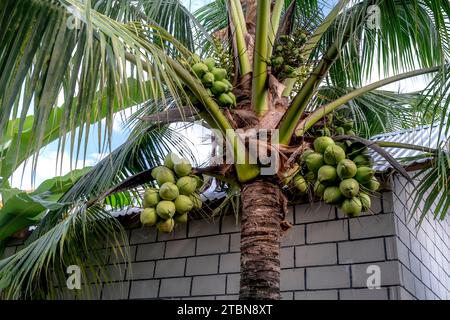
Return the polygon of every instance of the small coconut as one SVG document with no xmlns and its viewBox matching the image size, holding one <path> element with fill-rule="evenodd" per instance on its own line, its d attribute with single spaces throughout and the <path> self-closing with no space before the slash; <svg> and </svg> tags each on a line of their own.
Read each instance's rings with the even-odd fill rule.
<svg viewBox="0 0 450 320">
<path fill-rule="evenodd" d="M 212 70 L 215 66 L 215 62 L 214 58 L 210 57 L 209 57 L 204 60 L 204 64 L 207 66 L 209 71 L 213 71 Z"/>
<path fill-rule="evenodd" d="M 317 175 L 318 179 L 322 184 L 326 185 L 330 185 L 334 183 L 337 179 L 337 172 L 335 167 L 328 165 L 323 165 L 319 170 Z"/>
<path fill-rule="evenodd" d="M 202 201 L 200 195 L 196 193 L 192 193 L 194 194 L 189 195 L 189 197 L 193 203 L 193 209 L 200 209 L 202 206 Z"/>
<path fill-rule="evenodd" d="M 188 160 L 183 158 L 184 159 L 180 159 L 180 162 L 176 163 L 174 166 L 174 170 L 178 177 L 181 177 L 186 176 L 190 174 L 192 170 L 192 167 L 189 161 Z"/>
<path fill-rule="evenodd" d="M 171 218 L 158 222 L 157 224 L 157 228 L 159 232 L 168 233 L 172 232 L 175 224 L 174 220 Z"/>
<path fill-rule="evenodd" d="M 345 158 L 345 151 L 340 147 L 336 145 L 331 145 L 326 148 L 326 149 L 324 153 L 324 162 L 327 164 L 331 165 L 335 165 Z"/>
<path fill-rule="evenodd" d="M 324 192 L 326 188 L 327 187 L 318 181 L 316 181 L 314 185 L 314 193 L 317 197 L 322 198 L 324 196 Z"/>
<path fill-rule="evenodd" d="M 185 195 L 189 195 L 196 191 L 197 185 L 197 180 L 193 177 L 189 176 L 186 176 L 179 178 L 176 184 L 178 188 L 180 194 Z"/>
<path fill-rule="evenodd" d="M 143 201 L 143 207 L 146 208 L 155 207 L 158 203 L 160 201 L 159 192 L 157 189 L 153 188 L 149 188 L 144 192 Z"/>
<path fill-rule="evenodd" d="M 178 198 L 179 192 L 178 187 L 173 183 L 171 182 L 166 182 L 160 187 L 159 191 L 159 195 L 162 199 L 167 200 L 174 200 L 177 196 Z"/>
<path fill-rule="evenodd" d="M 342 202 L 343 197 L 339 187 L 335 186 L 328 186 L 324 191 L 323 200 L 324 198 L 325 203 L 329 204 L 333 204 L 335 205 Z"/>
<path fill-rule="evenodd" d="M 164 167 L 166 166 L 159 166 L 154 168 L 153 169 L 151 173 L 151 176 L 155 179 L 156 179 L 158 174 L 163 170 L 168 169 Z"/>
<path fill-rule="evenodd" d="M 216 81 L 220 81 L 226 78 L 227 77 L 227 73 L 226 69 L 220 68 L 213 68 L 211 71 L 214 75 Z"/>
<path fill-rule="evenodd" d="M 304 176 L 304 177 L 308 183 L 313 183 L 315 182 L 317 178 L 317 174 L 316 173 L 312 171 L 308 171 Z"/>
<path fill-rule="evenodd" d="M 320 153 L 324 153 L 324 152 L 328 146 L 333 145 L 335 144 L 334 140 L 331 138 L 327 136 L 323 136 L 315 139 L 313 143 L 315 151 Z"/>
<path fill-rule="evenodd" d="M 345 133 L 345 132 L 344 128 L 341 127 L 337 127 L 336 130 L 336 134 L 339 135 L 344 135 Z"/>
<path fill-rule="evenodd" d="M 356 173 L 355 178 L 359 183 L 364 184 L 369 183 L 372 179 L 374 176 L 375 172 L 372 168 L 363 166 L 358 168 Z"/>
<path fill-rule="evenodd" d="M 342 128 L 346 131 L 352 130 L 354 127 L 354 122 L 351 120 L 347 120 L 342 126 Z"/>
<path fill-rule="evenodd" d="M 158 183 L 159 186 L 162 186 L 163 184 L 168 182 L 175 183 L 175 177 L 173 171 L 168 168 L 164 166 L 163 166 L 157 171 L 156 175 L 156 179 Z"/>
<path fill-rule="evenodd" d="M 184 195 L 179 195 L 174 201 L 176 209 L 176 212 L 181 214 L 184 213 L 188 212 L 193 209 L 193 203 L 191 199 L 188 196 Z"/>
<path fill-rule="evenodd" d="M 302 194 L 306 193 L 307 189 L 308 189 L 308 185 L 305 179 L 302 175 L 298 174 L 294 177 L 294 179 L 293 180 L 295 188 Z"/>
<path fill-rule="evenodd" d="M 337 141 L 339 142 L 335 142 L 335 144 L 343 149 L 346 154 L 347 152 L 348 147 L 346 142 L 344 141 Z"/>
<path fill-rule="evenodd" d="M 362 211 L 366 211 L 370 210 L 371 206 L 371 200 L 370 196 L 364 193 L 360 193 L 359 198 L 361 202 L 362 206 Z"/>
<path fill-rule="evenodd" d="M 195 63 L 192 67 L 192 69 L 196 75 L 200 78 L 202 78 L 204 74 L 208 72 L 208 66 L 203 63 L 199 62 L 197 63 Z"/>
<path fill-rule="evenodd" d="M 179 161 L 179 156 L 176 154 L 172 152 L 168 153 L 164 159 L 164 166 L 165 166 L 170 169 L 173 170 L 174 164 L 175 163 Z"/>
<path fill-rule="evenodd" d="M 214 81 L 214 75 L 210 72 L 208 72 L 204 74 L 202 78 L 202 83 L 203 83 L 205 87 L 209 88 L 213 85 Z"/>
<path fill-rule="evenodd" d="M 337 173 L 340 179 L 345 180 L 343 179 L 353 178 L 355 175 L 357 171 L 357 167 L 353 161 L 348 159 L 344 159 L 339 162 L 337 166 Z"/>
<path fill-rule="evenodd" d="M 228 85 L 225 83 L 221 81 L 215 81 L 211 87 L 211 91 L 214 95 L 218 97 L 223 93 L 227 92 L 228 90 Z"/>
<path fill-rule="evenodd" d="M 376 177 L 374 177 L 367 183 L 363 186 L 369 190 L 374 192 L 378 190 L 380 186 L 380 184 Z"/>
<path fill-rule="evenodd" d="M 188 220 L 188 213 L 183 213 L 185 214 L 176 214 L 173 219 L 174 219 L 175 223 L 180 224 L 186 224 Z"/>
<path fill-rule="evenodd" d="M 359 184 L 355 179 L 349 178 L 351 179 L 346 179 L 342 181 L 341 182 L 339 186 L 340 189 L 342 194 L 346 197 L 348 198 L 352 198 L 356 196 L 359 192 Z"/>
<path fill-rule="evenodd" d="M 356 197 L 355 197 L 351 199 L 346 199 L 342 204 L 341 209 L 346 216 L 353 217 L 359 216 L 362 210 L 362 205 L 361 200 Z"/>
<path fill-rule="evenodd" d="M 355 157 L 354 157 L 353 161 L 357 167 L 364 166 L 370 167 L 373 166 L 373 160 L 371 156 L 363 154 L 360 154 Z"/>
<path fill-rule="evenodd" d="M 314 150 L 307 148 L 309 149 L 304 150 L 300 157 L 300 161 L 303 162 L 305 162 L 308 155 L 312 154 L 313 152 L 314 154 Z"/>
<path fill-rule="evenodd" d="M 171 201 L 168 201 L 164 200 L 159 202 L 156 208 L 156 212 L 161 218 L 165 220 L 170 218 L 175 214 L 176 210 L 175 204 Z"/>
<path fill-rule="evenodd" d="M 141 212 L 140 216 L 140 220 L 143 226 L 152 226 L 156 224 L 158 217 L 157 213 L 155 208 L 146 208 Z"/>
<path fill-rule="evenodd" d="M 306 156 L 306 160 L 305 161 L 307 166 L 310 171 L 316 172 L 323 166 L 324 162 L 323 156 L 322 154 L 317 152 L 313 152 Z"/>
</svg>

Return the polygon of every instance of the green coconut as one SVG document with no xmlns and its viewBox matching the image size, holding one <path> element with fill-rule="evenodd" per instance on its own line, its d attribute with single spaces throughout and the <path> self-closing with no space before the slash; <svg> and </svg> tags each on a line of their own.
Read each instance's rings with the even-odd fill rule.
<svg viewBox="0 0 450 320">
<path fill-rule="evenodd" d="M 324 152 L 328 146 L 333 145 L 335 144 L 334 140 L 331 138 L 327 136 L 323 136 L 315 139 L 313 143 L 315 151 L 320 153 L 324 153 Z"/>
<path fill-rule="evenodd" d="M 346 131 L 352 130 L 354 127 L 354 122 L 351 120 L 349 120 L 345 122 L 342 126 L 342 128 Z"/>
<path fill-rule="evenodd" d="M 313 183 L 315 182 L 317 178 L 317 174 L 313 171 L 308 171 L 304 176 L 304 177 L 308 183 Z"/>
<path fill-rule="evenodd" d="M 195 191 L 197 187 L 197 180 L 193 177 L 189 176 L 186 176 L 179 178 L 176 184 L 178 188 L 180 194 L 185 195 L 189 195 Z"/>
<path fill-rule="evenodd" d="M 353 178 L 355 175 L 357 171 L 357 167 L 353 161 L 348 159 L 343 159 L 338 163 L 337 168 L 337 173 L 340 179 L 345 180 L 343 179 Z"/>
<path fill-rule="evenodd" d="M 231 91 L 233 88 L 233 84 L 232 86 L 231 82 L 226 79 L 221 79 L 223 80 L 219 80 L 224 83 L 228 86 L 228 90 L 226 91 Z"/>
<path fill-rule="evenodd" d="M 175 163 L 179 161 L 179 159 L 178 155 L 172 152 L 168 153 L 164 159 L 164 166 L 168 168 L 173 170 L 174 164 Z"/>
<path fill-rule="evenodd" d="M 159 232 L 168 233 L 172 232 L 175 224 L 174 220 L 172 218 L 168 218 L 168 219 L 158 222 L 157 225 L 156 225 Z"/>
<path fill-rule="evenodd" d="M 159 192 L 158 190 L 153 188 L 149 188 L 144 192 L 143 201 L 143 207 L 146 208 L 155 207 L 158 203 L 160 200 Z"/>
<path fill-rule="evenodd" d="M 303 162 L 305 162 L 308 155 L 312 154 L 313 152 L 314 154 L 314 150 L 310 149 L 306 149 L 305 152 L 304 150 L 300 157 L 300 161 Z"/>
<path fill-rule="evenodd" d="M 224 107 L 228 107 L 234 105 L 234 101 L 232 97 L 227 93 L 223 92 L 225 93 L 220 94 L 220 95 L 218 98 L 219 105 Z"/>
<path fill-rule="evenodd" d="M 323 166 L 324 162 L 323 156 L 322 154 L 317 152 L 313 152 L 306 156 L 305 162 L 309 170 L 316 172 Z"/>
<path fill-rule="evenodd" d="M 353 130 L 349 130 L 345 132 L 346 135 L 351 136 L 356 136 L 356 134 Z"/>
<path fill-rule="evenodd" d="M 324 198 L 325 203 L 330 204 L 338 204 L 342 202 L 342 194 L 338 186 L 328 186 L 324 191 L 323 200 Z"/>
<path fill-rule="evenodd" d="M 331 165 L 335 165 L 345 158 L 345 151 L 340 147 L 336 145 L 331 145 L 326 148 L 326 149 L 324 153 L 324 162 L 327 164 Z"/>
<path fill-rule="evenodd" d="M 188 213 L 183 213 L 185 214 L 179 214 L 175 215 L 173 219 L 174 219 L 175 223 L 182 224 L 186 224 L 188 220 Z"/>
<path fill-rule="evenodd" d="M 190 176 L 196 180 L 196 185 L 197 183 L 196 190 L 197 190 L 201 188 L 203 184 L 203 179 L 200 177 L 196 175 L 192 175 L 194 176 Z"/>
<path fill-rule="evenodd" d="M 164 200 L 159 202 L 156 208 L 156 212 L 161 218 L 165 220 L 170 218 L 175 214 L 176 210 L 175 204 L 171 201 Z"/>
<path fill-rule="evenodd" d="M 348 179 L 342 180 L 339 186 L 340 189 L 342 194 L 346 197 L 348 198 L 352 198 L 356 196 L 359 192 L 359 184 L 355 179 L 352 178 Z"/>
<path fill-rule="evenodd" d="M 151 176 L 155 179 L 157 179 L 157 175 L 162 171 L 166 169 L 168 169 L 164 166 L 160 166 L 153 168 L 153 169 L 151 173 Z"/>
<path fill-rule="evenodd" d="M 205 87 L 209 88 L 213 85 L 214 81 L 215 81 L 214 76 L 211 72 L 208 72 L 204 74 L 202 78 L 202 83 L 203 83 Z"/>
<path fill-rule="evenodd" d="M 140 220 L 143 226 L 152 226 L 156 224 L 158 217 L 155 208 L 146 208 L 141 212 L 140 216 Z"/>
<path fill-rule="evenodd" d="M 176 212 L 182 214 L 188 212 L 193 209 L 194 204 L 193 203 L 191 199 L 188 196 L 184 195 L 180 195 L 175 199 L 174 203 L 175 203 Z"/>
<path fill-rule="evenodd" d="M 235 106 L 237 103 L 237 99 L 233 92 L 229 91 L 227 94 L 232 100 L 233 101 L 232 105 Z"/>
<path fill-rule="evenodd" d="M 314 193 L 317 197 L 322 198 L 324 196 L 324 192 L 326 188 L 326 186 L 321 183 L 319 182 L 321 181 L 316 181 L 313 189 Z"/>
<path fill-rule="evenodd" d="M 322 136 L 331 136 L 331 132 L 329 128 L 324 128 L 319 131 Z"/>
<path fill-rule="evenodd" d="M 380 184 L 377 178 L 373 177 L 368 183 L 364 184 L 364 187 L 371 191 L 375 192 L 376 191 L 380 188 Z"/>
<path fill-rule="evenodd" d="M 202 206 L 202 201 L 200 195 L 196 193 L 192 193 L 194 194 L 189 195 L 189 197 L 191 200 L 193 204 L 193 209 L 200 209 Z"/>
<path fill-rule="evenodd" d="M 308 185 L 305 179 L 302 175 L 298 174 L 294 177 L 293 181 L 295 188 L 302 194 L 306 193 L 307 189 L 308 189 Z"/>
<path fill-rule="evenodd" d="M 370 167 L 373 166 L 373 160 L 371 156 L 363 154 L 360 154 L 355 157 L 354 157 L 353 161 L 357 167 L 364 166 Z"/>
<path fill-rule="evenodd" d="M 370 182 L 374 176 L 375 172 L 372 168 L 363 166 L 358 168 L 355 177 L 355 179 L 362 184 L 365 184 Z"/>
<path fill-rule="evenodd" d="M 211 71 L 214 75 L 216 81 L 220 81 L 226 78 L 227 77 L 227 73 L 226 69 L 220 68 L 216 68 L 216 67 L 211 70 Z"/>
<path fill-rule="evenodd" d="M 333 184 L 337 179 L 337 172 L 335 167 L 328 165 L 323 165 L 319 170 L 317 175 L 318 179 L 322 184 L 329 185 Z"/>
<path fill-rule="evenodd" d="M 366 211 L 370 210 L 371 206 L 371 200 L 370 196 L 364 193 L 360 193 L 359 198 L 361 202 L 362 206 L 362 210 L 365 211 Z"/>
<path fill-rule="evenodd" d="M 175 183 L 175 177 L 173 171 L 166 167 L 163 167 L 157 171 L 156 178 L 157 181 L 159 186 L 162 186 L 163 184 L 168 182 Z"/>
<path fill-rule="evenodd" d="M 192 167 L 189 161 L 188 160 L 183 158 L 184 159 L 180 159 L 180 161 L 174 165 L 174 170 L 178 177 L 181 177 L 186 176 L 190 174 L 192 170 Z"/>
<path fill-rule="evenodd" d="M 159 194 L 160 197 L 165 200 L 174 200 L 179 195 L 179 191 L 177 187 L 174 183 L 170 182 L 166 182 L 160 187 Z"/>
<path fill-rule="evenodd" d="M 356 197 L 355 197 L 351 199 L 346 199 L 342 204 L 341 209 L 346 216 L 352 217 L 359 216 L 362 210 L 362 204 L 360 199 Z"/>
<path fill-rule="evenodd" d="M 192 69 L 196 75 L 200 78 L 202 78 L 204 74 L 208 72 L 208 66 L 203 63 L 199 62 L 197 63 L 195 63 L 192 67 Z"/>
<path fill-rule="evenodd" d="M 345 132 L 344 128 L 341 127 L 337 127 L 336 130 L 336 134 L 339 135 L 344 135 L 345 133 Z"/>
<path fill-rule="evenodd" d="M 228 90 L 228 85 L 225 83 L 221 81 L 216 81 L 212 84 L 211 89 L 211 91 L 214 95 L 218 97 L 219 96 L 223 93 L 227 92 Z"/>
<path fill-rule="evenodd" d="M 207 66 L 209 71 L 212 71 L 215 66 L 215 62 L 214 58 L 210 57 L 209 57 L 205 59 L 203 63 Z"/>
</svg>

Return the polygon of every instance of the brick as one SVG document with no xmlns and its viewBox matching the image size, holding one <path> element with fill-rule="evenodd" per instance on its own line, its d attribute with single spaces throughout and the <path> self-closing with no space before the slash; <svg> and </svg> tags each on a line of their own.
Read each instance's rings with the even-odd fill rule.
<svg viewBox="0 0 450 320">
<path fill-rule="evenodd" d="M 294 247 L 288 247 L 286 248 L 281 248 L 280 251 L 280 264 L 282 269 L 287 268 L 293 268 L 294 266 Z"/>
<path fill-rule="evenodd" d="M 410 251 L 410 269 L 411 271 L 416 277 L 421 278 L 420 267 L 420 262 Z"/>
<path fill-rule="evenodd" d="M 130 283 L 128 282 L 118 282 L 116 283 L 110 283 L 106 284 L 103 286 L 102 295 L 102 300 L 123 300 L 128 298 L 128 295 Z"/>
<path fill-rule="evenodd" d="M 149 279 L 153 278 L 154 275 L 155 263 L 154 261 L 150 261 L 146 262 L 140 262 L 132 263 L 131 265 L 131 269 L 127 274 L 127 279 L 131 280 L 144 279 Z"/>
<path fill-rule="evenodd" d="M 396 231 L 398 236 L 402 242 L 408 246 L 410 245 L 410 233 L 406 226 L 400 221 L 401 220 L 397 218 L 395 219 L 396 223 Z"/>
<path fill-rule="evenodd" d="M 294 224 L 295 224 L 294 218 L 295 220 L 295 215 L 294 210 L 295 212 L 295 206 L 289 206 L 288 209 L 288 211 L 285 218 L 289 223 Z"/>
<path fill-rule="evenodd" d="M 295 300 L 338 300 L 338 294 L 337 290 L 318 290 L 316 291 L 301 291 L 295 292 Z"/>
<path fill-rule="evenodd" d="M 183 239 L 185 240 L 180 240 L 168 241 L 166 244 L 165 258 L 174 258 L 179 257 L 194 256 L 195 254 L 195 247 L 196 239 Z"/>
<path fill-rule="evenodd" d="M 367 269 L 370 266 L 376 266 L 380 268 L 380 282 L 381 286 L 392 285 L 400 285 L 400 276 L 399 265 L 397 261 L 388 261 L 386 262 L 377 262 L 365 264 L 359 264 L 351 266 L 352 272 L 352 287 L 360 287 L 367 288 L 367 281 L 374 273 Z"/>
<path fill-rule="evenodd" d="M 382 200 L 383 212 L 386 213 L 390 213 L 394 212 L 393 205 L 393 197 L 392 192 L 386 192 L 382 194 Z"/>
<path fill-rule="evenodd" d="M 115 250 L 117 251 L 111 250 L 109 258 L 109 263 L 111 264 L 126 263 L 133 261 L 134 261 L 136 255 L 137 245 L 133 246 L 121 247 L 122 249 L 121 250 L 123 251 Z"/>
<path fill-rule="evenodd" d="M 229 235 L 217 235 L 219 236 L 202 237 L 197 239 L 197 255 L 206 254 L 210 254 L 228 252 L 229 248 Z"/>
<path fill-rule="evenodd" d="M 159 297 L 176 297 L 189 296 L 190 292 L 191 284 L 191 278 L 173 278 L 169 279 L 162 279 L 161 281 L 160 288 Z"/>
<path fill-rule="evenodd" d="M 280 292 L 281 298 L 281 300 L 294 300 L 294 292 Z"/>
<path fill-rule="evenodd" d="M 157 238 L 159 242 L 173 240 L 179 239 L 183 239 L 187 237 L 187 226 L 188 225 L 185 224 L 181 225 L 177 225 L 171 233 L 158 233 L 158 234 Z"/>
<path fill-rule="evenodd" d="M 385 260 L 384 240 L 382 237 L 377 239 L 372 239 L 353 241 L 344 242 L 338 243 L 339 261 L 340 264 L 351 263 L 365 262 Z"/>
<path fill-rule="evenodd" d="M 240 217 L 236 218 L 234 215 L 226 215 L 222 217 L 221 229 L 221 233 L 229 233 L 240 232 Z"/>
<path fill-rule="evenodd" d="M 207 221 L 203 219 L 199 219 L 197 220 L 193 220 L 189 222 L 189 237 L 195 237 L 209 235 L 219 234 L 219 230 L 220 226 L 219 220 L 217 220 L 213 222 Z"/>
<path fill-rule="evenodd" d="M 235 294 L 239 293 L 240 287 L 240 274 L 228 274 L 227 277 L 227 284 L 226 293 L 229 294 Z"/>
<path fill-rule="evenodd" d="M 219 256 L 215 255 L 214 256 L 210 256 L 192 257 L 187 259 L 186 264 L 186 275 L 195 275 L 210 274 L 217 273 L 219 261 Z"/>
<path fill-rule="evenodd" d="M 131 230 L 130 243 L 131 244 L 151 243 L 156 241 L 156 237 L 157 233 L 156 228 L 152 227 L 153 228 L 140 228 Z"/>
<path fill-rule="evenodd" d="M 324 289 L 341 288 L 345 288 L 350 287 L 350 272 L 348 266 L 331 266 L 327 267 L 312 267 L 306 269 L 307 289 Z"/>
<path fill-rule="evenodd" d="M 295 206 L 295 224 L 301 224 L 313 222 L 322 221 L 335 220 L 336 216 L 335 208 L 329 205 L 321 203 L 320 204 L 311 206 L 310 204 L 300 205 Z"/>
<path fill-rule="evenodd" d="M 131 283 L 130 294 L 130 299 L 141 299 L 156 298 L 158 297 L 159 281 L 160 280 L 146 280 L 142 281 L 134 281 Z"/>
<path fill-rule="evenodd" d="M 372 237 L 383 236 L 387 236 L 394 235 L 395 233 L 394 223 L 392 214 L 382 214 L 380 215 L 366 216 L 349 220 L 350 236 L 351 239 L 358 239 Z"/>
<path fill-rule="evenodd" d="M 331 243 L 327 244 L 310 245 L 300 246 L 295 248 L 295 263 L 296 267 L 311 266 L 323 265 L 336 264 L 337 260 L 336 243 Z"/>
<path fill-rule="evenodd" d="M 117 264 L 115 265 L 108 265 L 106 268 L 106 273 L 108 282 L 109 281 L 120 281 L 125 279 L 126 269 L 127 269 L 125 264 Z"/>
<path fill-rule="evenodd" d="M 156 243 L 139 245 L 137 249 L 136 257 L 136 261 L 138 261 L 160 259 L 164 257 L 165 245 L 165 243 L 161 242 L 160 243 Z"/>
<path fill-rule="evenodd" d="M 418 300 L 426 300 L 426 289 L 423 283 L 416 279 L 415 282 L 415 295 Z"/>
<path fill-rule="evenodd" d="M 215 300 L 215 296 L 200 296 L 196 297 L 192 297 L 182 298 L 182 300 Z"/>
<path fill-rule="evenodd" d="M 397 237 L 388 237 L 384 239 L 386 251 L 386 258 L 389 260 L 396 259 L 398 258 L 397 243 L 398 242 L 396 238 Z"/>
<path fill-rule="evenodd" d="M 409 256 L 409 251 L 407 247 L 399 240 L 397 242 L 397 247 L 398 257 L 399 261 L 409 268 L 410 267 Z"/>
<path fill-rule="evenodd" d="M 340 290 L 340 299 L 343 300 L 388 300 L 388 292 L 387 288 L 381 288 L 377 289 L 350 289 Z"/>
<path fill-rule="evenodd" d="M 192 283 L 192 295 L 204 295 L 223 294 L 225 293 L 226 279 L 226 275 L 215 275 L 211 276 L 202 276 L 194 277 Z"/>
<path fill-rule="evenodd" d="M 326 242 L 348 240 L 348 220 L 337 220 L 335 221 L 330 221 L 308 224 L 306 233 L 307 235 L 307 243 L 315 243 Z"/>
<path fill-rule="evenodd" d="M 424 252 L 426 251 L 425 248 L 422 249 L 419 241 L 411 234 L 411 239 L 410 237 L 411 242 L 411 246 L 410 248 L 413 254 L 417 256 L 417 257 L 421 257 L 421 252 L 424 251 Z"/>
<path fill-rule="evenodd" d="M 155 275 L 156 278 L 158 278 L 180 276 L 184 275 L 185 265 L 186 260 L 187 259 L 183 258 L 181 259 L 177 259 L 161 260 L 156 262 Z"/>
<path fill-rule="evenodd" d="M 294 225 L 294 226 L 284 233 L 281 239 L 281 247 L 283 247 L 299 245 L 305 244 L 305 225 Z"/>
<path fill-rule="evenodd" d="M 222 295 L 220 296 L 216 296 L 216 300 L 239 300 L 239 295 Z"/>
<path fill-rule="evenodd" d="M 240 270 L 240 253 L 233 253 L 229 254 L 225 254 L 221 255 L 220 260 L 219 272 L 222 273 L 228 273 L 239 272 Z"/>
<path fill-rule="evenodd" d="M 282 271 L 281 269 L 280 282 L 280 287 L 281 291 L 296 290 L 304 290 L 305 288 L 304 277 L 304 269 L 283 269 Z"/>
<path fill-rule="evenodd" d="M 399 299 L 402 300 L 416 300 L 414 296 L 412 295 L 407 291 L 403 288 L 401 287 L 399 290 Z"/>
<path fill-rule="evenodd" d="M 230 234 L 230 252 L 240 252 L 240 233 Z"/>
</svg>

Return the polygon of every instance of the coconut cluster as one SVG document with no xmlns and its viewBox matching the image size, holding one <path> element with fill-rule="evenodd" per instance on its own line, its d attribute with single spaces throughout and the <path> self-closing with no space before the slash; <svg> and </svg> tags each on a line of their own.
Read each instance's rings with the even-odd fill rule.
<svg viewBox="0 0 450 320">
<path fill-rule="evenodd" d="M 301 30 L 297 30 L 293 35 L 281 35 L 278 39 L 274 48 L 274 53 L 270 61 L 270 64 L 272 68 L 272 73 L 276 76 L 278 80 L 283 80 L 287 78 L 297 78 L 299 74 L 297 70 L 305 61 L 305 60 L 301 53 L 301 48 L 306 42 L 307 38 L 307 34 Z"/>
<path fill-rule="evenodd" d="M 198 176 L 192 175 L 192 167 L 189 161 L 179 157 L 175 154 L 171 153 L 164 158 L 164 165 L 154 168 L 152 172 L 152 176 L 156 181 L 159 187 L 145 190 L 143 200 L 143 205 L 144 209 L 140 216 L 141 223 L 146 226 L 156 226 L 160 232 L 170 233 L 176 224 L 183 224 L 187 222 L 189 212 L 194 209 L 199 209 L 203 206 L 200 196 L 197 192 L 201 185 L 201 180 Z"/>
<path fill-rule="evenodd" d="M 215 98 L 220 106 L 225 107 L 232 107 L 236 106 L 236 97 L 232 92 L 233 86 L 228 79 L 228 74 L 227 70 L 216 65 L 215 58 L 210 57 L 201 62 L 199 57 L 193 57 L 191 66 L 192 70 L 207 89 L 208 93 Z"/>
<path fill-rule="evenodd" d="M 330 137 L 326 136 L 322 136 L 315 139 L 313 143 L 313 149 L 309 149 L 304 152 L 300 158 L 300 164 L 301 170 L 292 178 L 292 182 L 296 189 L 302 194 L 306 194 L 310 188 L 315 196 L 324 200 L 325 203 L 339 207 L 345 215 L 353 217 L 359 215 L 363 211 L 369 210 L 371 206 L 371 200 L 370 195 L 379 189 L 380 184 L 374 175 L 373 162 L 372 158 L 367 154 L 368 150 L 365 146 L 359 143 L 353 143 L 349 141 L 340 142 L 336 142 Z"/>
</svg>

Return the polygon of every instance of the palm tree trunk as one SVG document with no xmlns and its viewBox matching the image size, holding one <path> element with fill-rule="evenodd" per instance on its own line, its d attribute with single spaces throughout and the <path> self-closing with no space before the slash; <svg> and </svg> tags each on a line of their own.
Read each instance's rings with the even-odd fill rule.
<svg viewBox="0 0 450 320">
<path fill-rule="evenodd" d="M 242 203 L 243 201 L 241 224 L 241 270 L 240 299 L 244 300 L 265 299 L 280 299 L 280 262 L 279 258 L 281 229 L 280 225 L 284 217 L 284 197 L 279 187 L 271 182 L 263 180 L 258 180 L 244 186 L 242 193 Z"/>
</svg>

